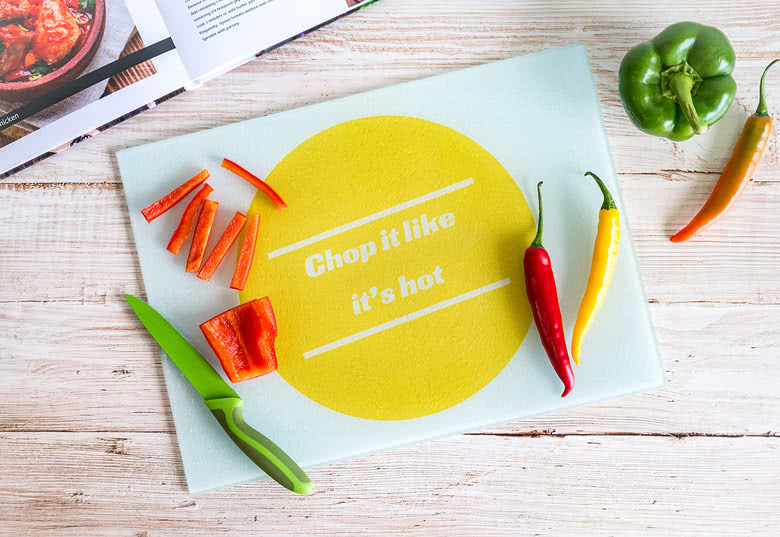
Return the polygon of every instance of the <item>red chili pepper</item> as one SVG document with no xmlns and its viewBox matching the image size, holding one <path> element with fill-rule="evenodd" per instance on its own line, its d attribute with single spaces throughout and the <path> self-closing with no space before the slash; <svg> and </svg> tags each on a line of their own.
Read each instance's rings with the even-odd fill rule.
<svg viewBox="0 0 780 537">
<path fill-rule="evenodd" d="M 162 198 L 141 211 L 147 221 L 150 222 L 166 212 L 174 206 L 196 188 L 208 179 L 210 175 L 208 171 L 204 169 L 192 178 Z"/>
<path fill-rule="evenodd" d="M 175 255 L 179 254 L 182 247 L 189 237 L 196 219 L 197 213 L 209 195 L 213 192 L 213 188 L 206 184 L 193 198 L 189 203 L 183 214 L 179 224 L 172 237 L 166 249 Z"/>
<path fill-rule="evenodd" d="M 558 300 L 557 291 L 549 255 L 542 245 L 543 217 L 541 190 L 542 181 L 537 185 L 539 201 L 539 212 L 537 234 L 533 241 L 526 251 L 524 257 L 524 264 L 527 294 L 531 307 L 534 319 L 544 348 L 554 369 L 564 385 L 564 390 L 561 397 L 565 397 L 574 386 L 574 377 L 566 345 L 561 314 Z"/>
<path fill-rule="evenodd" d="M 219 359 L 226 374 L 232 382 L 238 382 L 258 377 L 278 369 L 274 345 L 277 333 L 277 324 L 272 306 L 268 297 L 263 298 L 251 301 L 226 311 L 200 325 L 203 334 Z"/>
<path fill-rule="evenodd" d="M 203 259 L 213 223 L 218 208 L 219 202 L 211 200 L 206 200 L 201 211 L 195 227 L 195 230 L 188 257 L 186 268 L 186 272 L 199 272 Z"/>
<path fill-rule="evenodd" d="M 248 224 L 247 231 L 241 250 L 234 274 L 231 282 L 230 287 L 237 290 L 243 290 L 246 284 L 253 261 L 260 222 L 260 213 L 255 213 L 250 216 Z"/>
<path fill-rule="evenodd" d="M 239 212 L 237 212 L 229 224 L 217 243 L 198 274 L 198 278 L 208 281 L 211 278 L 242 230 L 247 220 L 246 216 Z"/>
<path fill-rule="evenodd" d="M 283 210 L 287 208 L 286 204 L 278 194 L 269 185 L 253 174 L 234 162 L 228 159 L 223 159 L 222 163 L 222 167 L 238 175 L 246 180 L 265 193 L 275 204 L 279 210 Z"/>
</svg>

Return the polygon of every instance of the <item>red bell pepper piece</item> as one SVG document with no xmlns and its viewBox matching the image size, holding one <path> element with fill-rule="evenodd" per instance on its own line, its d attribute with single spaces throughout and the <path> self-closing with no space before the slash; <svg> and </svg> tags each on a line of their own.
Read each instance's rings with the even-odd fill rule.
<svg viewBox="0 0 780 537">
<path fill-rule="evenodd" d="M 537 185 L 539 200 L 539 215 L 537 232 L 536 236 L 524 255 L 524 264 L 527 294 L 542 344 L 554 369 L 564 385 L 564 390 L 561 397 L 565 397 L 570 392 L 574 385 L 574 377 L 566 345 L 561 314 L 558 300 L 557 291 L 549 255 L 542 245 L 543 217 L 541 191 L 542 181 Z"/>
<path fill-rule="evenodd" d="M 241 250 L 234 274 L 231 282 L 230 287 L 239 291 L 244 289 L 253 262 L 260 221 L 260 213 L 255 213 L 250 216 L 248 224 L 247 231 Z"/>
<path fill-rule="evenodd" d="M 238 175 L 246 180 L 262 191 L 272 200 L 279 210 L 283 210 L 287 208 L 287 204 L 282 199 L 276 191 L 266 183 L 256 176 L 244 168 L 232 161 L 225 158 L 222 162 L 222 167 Z"/>
<path fill-rule="evenodd" d="M 239 212 L 237 212 L 232 220 L 229 224 L 217 243 L 198 274 L 198 278 L 208 281 L 213 275 L 216 270 L 237 238 L 247 220 L 246 216 Z"/>
<path fill-rule="evenodd" d="M 238 382 L 258 377 L 277 369 L 277 360 L 274 346 L 277 333 L 277 325 L 273 309 L 269 297 L 263 297 L 246 303 L 226 311 L 201 324 L 200 327 L 207 341 L 219 359 L 226 374 L 232 382 Z"/>
<path fill-rule="evenodd" d="M 24 79 L 28 77 L 32 76 L 32 72 L 25 68 L 21 68 L 17 70 L 7 74 L 2 77 L 5 82 L 13 82 Z"/>
<path fill-rule="evenodd" d="M 174 206 L 196 188 L 208 179 L 210 175 L 208 171 L 204 169 L 199 173 L 177 188 L 159 200 L 153 203 L 141 211 L 147 221 L 150 222 L 156 218 L 163 214 Z"/>
<path fill-rule="evenodd" d="M 196 218 L 198 212 L 208 196 L 213 192 L 213 188 L 206 184 L 204 186 L 189 203 L 184 212 L 177 228 L 171 238 L 166 249 L 175 255 L 179 254 L 181 249 L 191 234 Z"/>
<path fill-rule="evenodd" d="M 206 200 L 204 204 L 196 224 L 195 230 L 188 257 L 186 268 L 186 272 L 199 272 L 203 258 L 219 203 L 212 200 Z"/>
<path fill-rule="evenodd" d="M 32 51 L 29 51 L 26 55 L 24 59 L 23 66 L 25 68 L 29 68 L 37 62 L 37 59 L 35 55 Z"/>
</svg>

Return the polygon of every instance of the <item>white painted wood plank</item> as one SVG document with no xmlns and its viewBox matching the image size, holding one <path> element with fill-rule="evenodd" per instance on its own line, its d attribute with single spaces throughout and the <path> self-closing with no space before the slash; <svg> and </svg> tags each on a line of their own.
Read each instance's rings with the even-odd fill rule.
<svg viewBox="0 0 780 537">
<path fill-rule="evenodd" d="M 0 431 L 173 431 L 172 422 L 159 360 L 159 349 L 124 303 L 112 302 L 107 304 L 15 303 L 0 304 L 0 333 L 9 336 L 0 341 L 0 370 L 3 376 L 3 399 L 14 404 L 0 404 Z M 651 305 L 667 370 L 667 386 L 657 391 L 498 427 L 491 432 L 556 434 L 591 433 L 628 434 L 675 434 L 780 435 L 780 395 L 777 390 L 780 362 L 774 358 L 780 348 L 780 306 L 691 304 Z"/>
<path fill-rule="evenodd" d="M 143 285 L 121 185 L 107 184 L 50 186 L 0 183 L 0 252 L 0 301 L 56 301 L 105 302 L 110 298 L 116 302 L 124 292 L 143 294 Z"/>
<path fill-rule="evenodd" d="M 774 537 L 780 524 L 780 482 L 777 470 L 778 438 L 696 438 L 580 436 L 531 438 L 460 436 L 312 470 L 314 494 L 300 498 L 267 481 L 195 497 L 187 496 L 174 437 L 167 434 L 0 433 L 0 501 L 0 524 L 4 534 L 66 537 L 259 535 L 372 536 L 400 535 L 469 536 L 595 535 L 704 537 L 744 535 Z"/>
</svg>

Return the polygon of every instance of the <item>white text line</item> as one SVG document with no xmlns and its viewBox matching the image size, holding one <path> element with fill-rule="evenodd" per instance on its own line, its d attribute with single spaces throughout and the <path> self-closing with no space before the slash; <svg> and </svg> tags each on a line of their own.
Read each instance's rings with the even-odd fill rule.
<svg viewBox="0 0 780 537">
<path fill-rule="evenodd" d="M 330 343 L 303 353 L 305 359 L 313 357 L 376 334 L 424 316 L 459 303 L 481 295 L 510 284 L 510 278 L 506 278 L 501 280 L 462 294 L 395 319 L 378 325 Z"/>
<path fill-rule="evenodd" d="M 283 255 L 326 239 L 390 215 L 437 198 L 474 184 L 473 178 L 467 179 L 394 206 L 332 229 L 294 243 L 282 248 L 269 252 L 267 257 L 270 259 Z"/>
</svg>

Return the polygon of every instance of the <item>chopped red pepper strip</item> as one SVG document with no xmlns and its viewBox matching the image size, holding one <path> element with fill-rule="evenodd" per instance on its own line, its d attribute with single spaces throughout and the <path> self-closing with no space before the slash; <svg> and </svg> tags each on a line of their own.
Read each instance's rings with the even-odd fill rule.
<svg viewBox="0 0 780 537">
<path fill-rule="evenodd" d="M 208 171 L 204 169 L 199 173 L 183 184 L 159 200 L 153 203 L 141 211 L 147 221 L 150 222 L 156 218 L 163 214 L 174 206 L 196 188 L 208 179 L 210 175 Z"/>
<path fill-rule="evenodd" d="M 287 204 L 282 199 L 276 191 L 266 183 L 256 176 L 244 168 L 232 161 L 225 158 L 222 162 L 222 167 L 238 175 L 246 180 L 262 191 L 272 200 L 279 210 L 283 210 L 287 208 Z"/>
<path fill-rule="evenodd" d="M 260 222 L 260 213 L 255 213 L 250 216 L 246 234 L 237 263 L 230 287 L 237 290 L 243 290 L 246 284 L 253 261 Z"/>
<path fill-rule="evenodd" d="M 237 212 L 232 220 L 229 224 L 217 243 L 198 274 L 198 278 L 208 281 L 211 278 L 242 230 L 247 220 L 246 216 L 239 212 Z"/>
<path fill-rule="evenodd" d="M 212 200 L 206 200 L 201 211 L 195 227 L 195 230 L 188 257 L 186 268 L 186 272 L 198 272 L 200 268 L 205 252 L 213 223 L 219 203 Z"/>
<path fill-rule="evenodd" d="M 204 186 L 188 204 L 183 214 L 179 224 L 171 238 L 166 249 L 175 255 L 179 254 L 184 244 L 190 236 L 198 212 L 208 196 L 213 192 L 213 188 L 206 184 Z"/>
<path fill-rule="evenodd" d="M 200 328 L 209 344 L 219 359 L 226 374 L 233 383 L 251 379 L 271 372 L 277 369 L 277 360 L 274 346 L 277 333 L 277 325 L 273 309 L 269 297 L 263 297 L 246 303 L 226 311 L 201 324 Z"/>
</svg>

